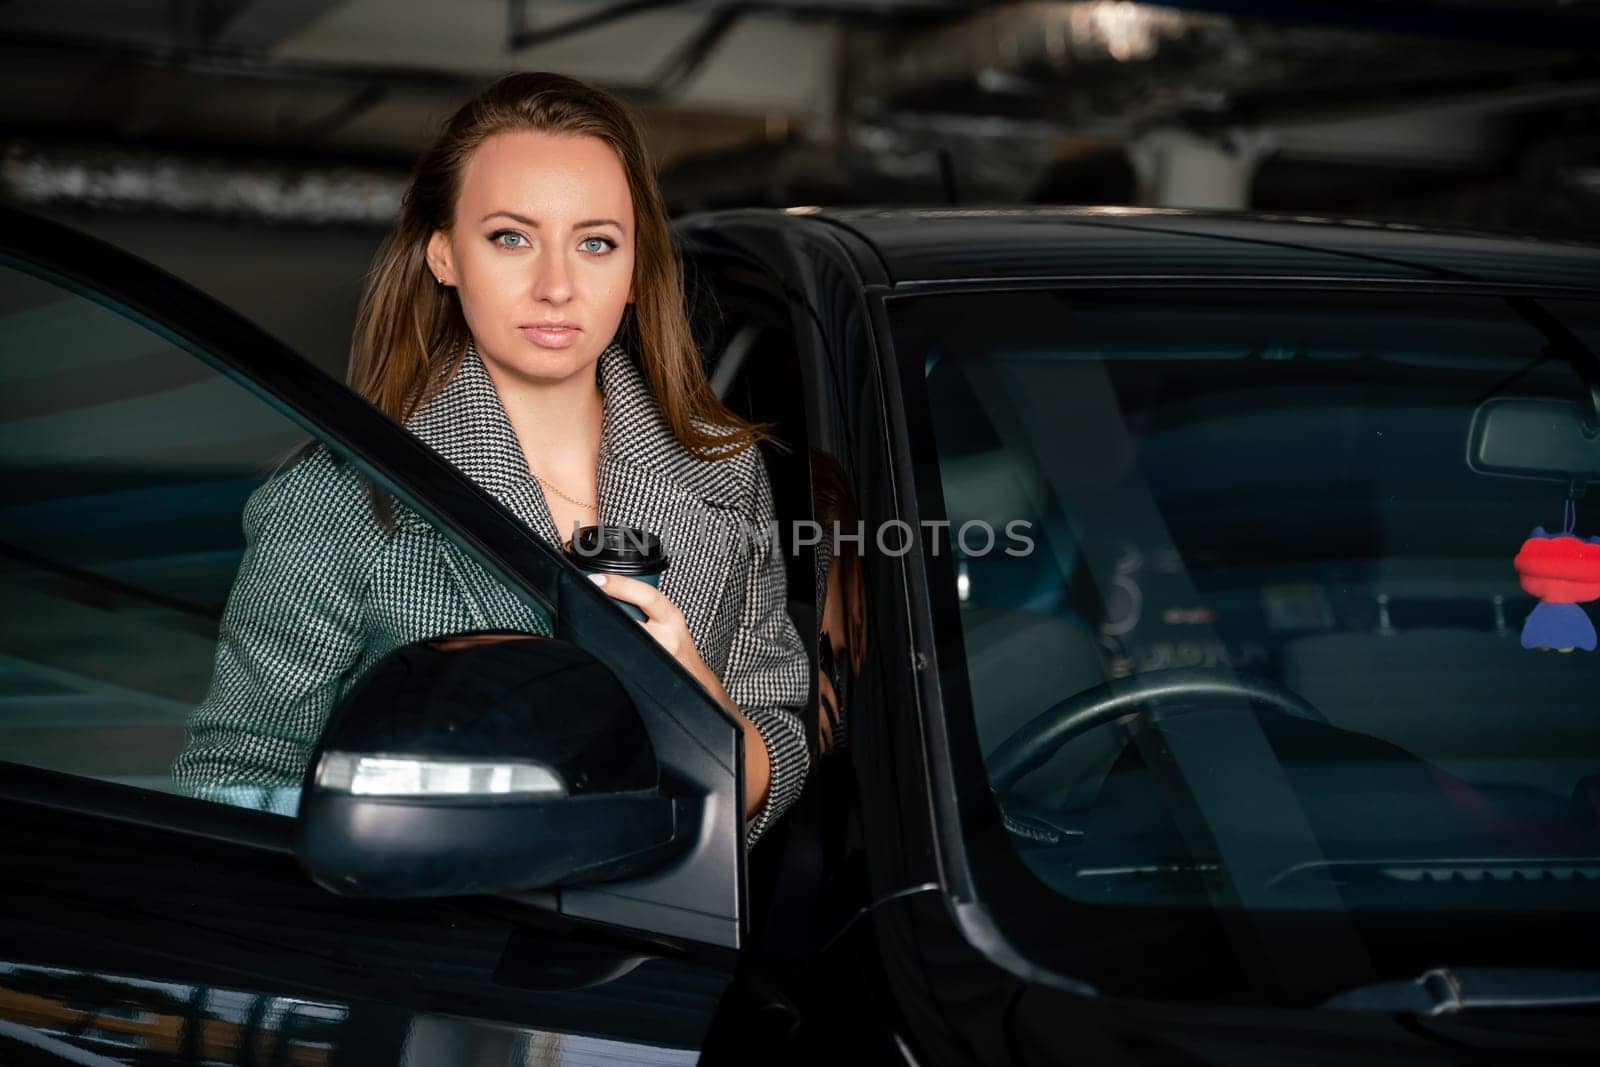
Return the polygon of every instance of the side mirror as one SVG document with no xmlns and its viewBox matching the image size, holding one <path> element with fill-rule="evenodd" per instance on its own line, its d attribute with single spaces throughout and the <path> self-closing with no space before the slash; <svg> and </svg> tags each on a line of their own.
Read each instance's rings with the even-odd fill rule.
<svg viewBox="0 0 1600 1067">
<path fill-rule="evenodd" d="M 622 684 L 607 667 L 571 643 L 522 634 L 486 633 L 434 639 L 399 648 L 370 669 L 336 708 L 308 767 L 295 833 L 295 856 L 316 882 L 341 895 L 390 898 L 506 893 L 630 877 L 665 866 L 698 831 L 700 798 L 665 791 L 651 739 Z"/>
</svg>

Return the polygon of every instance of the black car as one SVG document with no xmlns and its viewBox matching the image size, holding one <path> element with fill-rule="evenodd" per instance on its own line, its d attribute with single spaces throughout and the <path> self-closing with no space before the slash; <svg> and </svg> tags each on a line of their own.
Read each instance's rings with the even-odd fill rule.
<svg viewBox="0 0 1600 1067">
<path fill-rule="evenodd" d="M 718 393 L 784 442 L 768 451 L 797 622 L 815 647 L 819 552 L 859 554 L 866 609 L 866 667 L 841 687 L 848 742 L 818 757 L 803 800 L 749 853 L 740 845 L 738 728 L 643 632 L 487 495 L 374 408 L 226 308 L 104 244 L 9 209 L 0 230 L 0 471 L 0 682 L 0 1061 L 26 1063 L 414 1064 L 863 1062 L 947 1064 L 1591 1061 L 1600 1050 L 1600 678 L 1587 602 L 1600 596 L 1600 362 L 1600 249 L 1350 222 L 1121 209 L 794 210 L 697 215 L 678 224 L 698 336 Z M 341 707 L 297 798 L 241 794 L 235 806 L 178 795 L 169 768 L 209 681 L 221 612 L 240 561 L 245 498 L 310 436 L 406 504 L 550 623 L 553 640 L 441 640 L 397 651 Z M 852 483 L 861 526 L 825 532 L 814 522 L 813 472 L 836 460 Z M 431 790 L 467 762 L 492 795 Z M 462 662 L 497 693 L 446 684 Z"/>
</svg>

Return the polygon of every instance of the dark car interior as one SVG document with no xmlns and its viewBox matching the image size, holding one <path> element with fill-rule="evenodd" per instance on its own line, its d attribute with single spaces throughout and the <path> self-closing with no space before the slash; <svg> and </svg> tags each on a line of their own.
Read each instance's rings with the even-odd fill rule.
<svg viewBox="0 0 1600 1067">
<path fill-rule="evenodd" d="M 1438 351 L 1440 323 L 1400 311 L 1341 328 L 1256 314 L 1245 338 L 1193 311 L 1196 329 L 1183 332 L 1181 316 L 1097 317 L 1079 307 L 1057 308 L 1048 326 L 1023 305 L 1004 311 L 1027 340 L 943 333 L 926 380 L 951 531 L 970 521 L 1029 521 L 1038 544 L 1030 555 L 972 554 L 953 542 L 962 638 L 977 732 L 989 766 L 1007 743 L 1066 699 L 1182 670 L 1269 685 L 1307 704 L 1325 723 L 1262 711 L 1261 725 L 1311 812 L 1325 851 L 1343 857 L 1416 855 L 1418 842 L 1447 855 L 1568 855 L 1587 859 L 1540 868 L 1553 881 L 1594 865 L 1594 784 L 1600 765 L 1592 692 L 1600 676 L 1583 654 L 1526 650 L 1516 636 L 1536 600 L 1520 588 L 1510 559 L 1536 522 L 1559 528 L 1566 484 L 1487 476 L 1465 462 L 1468 428 L 1480 401 L 1501 394 L 1581 398 L 1584 385 L 1571 367 L 1541 357 L 1536 336 L 1492 315 L 1459 327 L 1478 334 L 1457 353 Z M 1003 791 L 1002 808 L 1019 848 L 1052 857 L 1036 869 L 1055 889 L 1083 894 L 1085 865 L 1122 871 L 1188 852 L 1135 743 L 1141 717 L 1129 713 L 1077 734 Z"/>
<path fill-rule="evenodd" d="M 813 685 L 805 717 L 814 775 L 800 801 L 748 856 L 748 886 L 753 934 L 778 953 L 814 950 L 828 932 L 813 928 L 826 906 L 819 903 L 824 874 L 845 868 L 839 855 L 823 850 L 822 807 L 838 794 L 837 773 L 818 777 L 822 764 L 817 707 L 820 614 L 829 547 L 796 542 L 796 528 L 816 516 L 805 400 L 806 386 L 789 306 L 764 271 L 736 258 L 702 254 L 689 260 L 687 287 L 695 336 L 714 392 L 739 416 L 768 427 L 773 440 L 761 446 L 773 489 L 774 505 L 787 572 L 788 611 L 812 664 Z M 849 909 L 860 903 L 845 889 Z M 789 1009 L 775 1004 L 765 1006 L 782 1013 Z"/>
<path fill-rule="evenodd" d="M 814 547 L 793 544 L 794 524 L 813 517 L 808 452 L 808 436 L 800 362 L 787 307 L 762 273 L 733 261 L 701 259 L 694 265 L 689 290 L 691 325 L 713 391 L 735 414 L 766 428 L 771 440 L 761 446 L 772 487 L 785 564 L 790 614 L 815 664 L 817 562 Z"/>
</svg>

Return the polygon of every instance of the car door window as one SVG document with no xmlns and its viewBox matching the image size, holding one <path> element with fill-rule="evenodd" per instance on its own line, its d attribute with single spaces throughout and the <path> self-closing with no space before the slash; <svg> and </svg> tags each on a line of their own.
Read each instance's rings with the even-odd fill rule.
<svg viewBox="0 0 1600 1067">
<path fill-rule="evenodd" d="M 402 643 L 444 633 L 494 628 L 550 633 L 550 617 L 525 592 L 489 574 L 458 548 L 434 522 L 401 506 L 272 402 L 169 341 L 131 314 L 14 269 L 0 269 L 0 604 L 0 760 L 164 792 L 180 792 L 286 814 L 298 803 L 296 758 L 315 737 L 318 718 L 379 654 Z M 325 570 L 268 565 L 266 541 L 315 557 L 323 539 L 339 534 L 340 509 L 368 507 L 389 517 L 362 581 L 393 584 L 424 563 L 456 577 L 448 609 L 419 614 L 405 625 L 356 613 L 332 626 Z M 197 724 L 261 747 L 246 761 L 252 770 L 231 775 L 203 755 Z M 292 516 L 283 505 L 284 492 L 263 490 L 317 480 L 330 494 Z M 308 672 L 326 672 L 324 692 L 312 696 Z"/>
</svg>

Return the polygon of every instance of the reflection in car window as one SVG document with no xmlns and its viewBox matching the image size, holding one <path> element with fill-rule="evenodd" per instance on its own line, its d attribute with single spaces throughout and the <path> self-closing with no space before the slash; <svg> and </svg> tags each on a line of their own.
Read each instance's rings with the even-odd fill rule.
<svg viewBox="0 0 1600 1067">
<path fill-rule="evenodd" d="M 1581 417 L 1593 416 L 1582 356 L 1541 318 L 1492 297 L 1342 297 L 1272 293 L 1124 295 L 1038 292 L 934 297 L 896 304 L 899 358 L 924 366 L 955 585 L 942 593 L 959 618 L 973 721 L 1012 844 L 1036 878 L 1072 901 L 1184 907 L 1486 909 L 1593 908 L 1592 879 L 1600 876 L 1600 718 L 1595 712 L 1600 653 L 1526 650 L 1518 635 L 1535 604 L 1511 563 L 1536 524 L 1561 532 L 1568 482 L 1488 473 L 1467 463 L 1469 430 L 1484 400 L 1506 396 L 1560 399 Z M 1575 500 L 1575 533 L 1600 535 L 1594 492 Z M 1028 551 L 1007 552 L 1006 525 L 1022 519 L 1031 533 Z M 986 552 L 984 527 L 1000 535 Z"/>
<path fill-rule="evenodd" d="M 351 1014 L 345 1005 L 221 988 L 173 983 L 112 974 L 0 961 L 0 1008 L 8 1018 L 25 1019 L 32 1033 L 56 1040 L 43 1047 L 60 1053 L 59 1063 L 82 1062 L 76 1054 L 81 1047 L 115 1056 L 132 1054 L 166 1062 L 237 1063 L 256 1045 L 274 1049 L 279 1062 L 315 1067 L 333 1063 Z M 122 1060 L 94 1059 L 105 1064 Z"/>
<path fill-rule="evenodd" d="M 339 496 L 344 517 L 367 513 L 376 498 L 362 479 L 267 402 L 129 318 L 44 282 L 10 270 L 0 272 L 0 376 L 5 384 L 0 451 L 6 502 L 0 506 L 0 580 L 7 609 L 0 624 L 0 759 L 160 791 L 184 791 L 264 810 L 293 813 L 300 776 L 326 709 L 380 649 L 456 629 L 467 630 L 491 614 L 493 626 L 549 633 L 545 615 L 477 566 L 414 513 L 393 504 L 390 531 L 371 542 L 365 582 L 382 584 L 422 557 L 459 575 L 459 611 L 433 618 L 439 627 L 418 634 L 364 617 L 343 620 L 368 657 L 311 669 L 311 658 L 334 654 L 328 594 L 337 577 L 302 566 L 266 567 L 259 534 L 271 530 L 278 555 L 340 533 L 300 505 L 308 485 Z M 249 704 L 284 730 L 244 751 L 216 729 L 215 711 Z M 253 620 L 233 610 L 244 587 L 276 611 Z M 179 777 L 172 770 L 192 726 Z"/>
<path fill-rule="evenodd" d="M 854 704 L 850 701 L 854 683 L 864 667 L 869 643 L 865 584 L 862 572 L 861 534 L 863 526 L 850 476 L 839 459 L 827 451 L 814 448 L 809 451 L 815 519 L 822 531 L 817 551 L 819 622 L 819 748 L 824 754 L 842 750 L 847 746 Z"/>
<path fill-rule="evenodd" d="M 384 1023 L 363 1017 L 363 1005 L 278 995 L 247 989 L 160 981 L 106 972 L 0 961 L 0 1021 L 24 1020 L 27 1050 L 40 1050 L 31 1062 L 96 1063 L 132 1062 L 218 1064 L 265 1063 L 315 1067 L 352 1061 L 370 1062 L 374 1044 L 386 1037 Z M 679 1067 L 697 1062 L 697 1051 L 527 1026 L 490 1025 L 457 1016 L 423 1013 L 408 1015 L 386 1005 L 385 1022 L 405 1032 L 400 1064 L 467 1062 L 493 1064 L 636 1064 L 640 1067 Z"/>
</svg>

